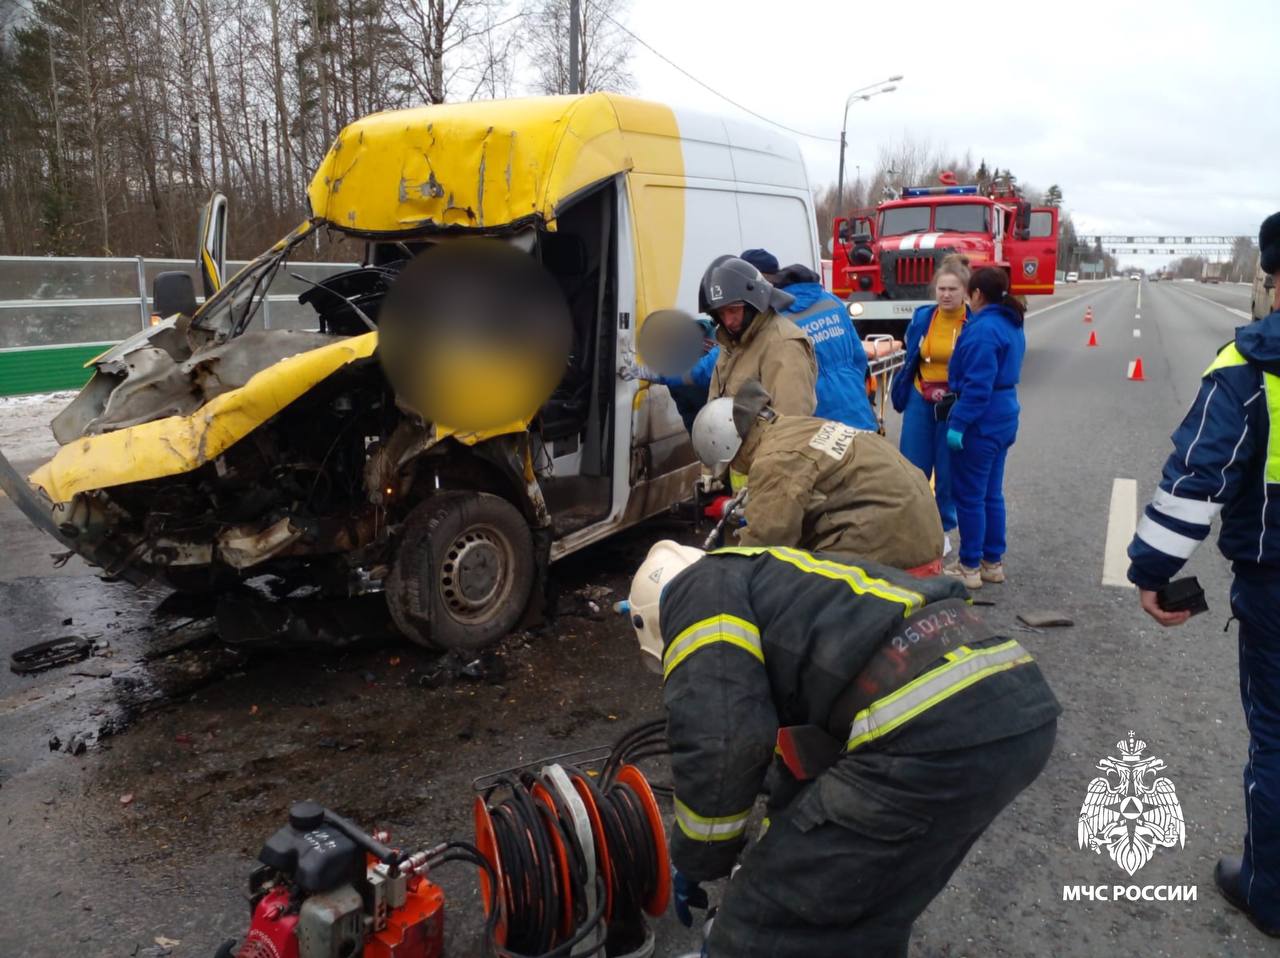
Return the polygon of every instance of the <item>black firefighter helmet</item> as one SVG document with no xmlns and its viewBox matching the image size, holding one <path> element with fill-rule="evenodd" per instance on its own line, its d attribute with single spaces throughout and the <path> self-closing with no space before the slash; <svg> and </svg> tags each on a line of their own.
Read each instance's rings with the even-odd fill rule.
<svg viewBox="0 0 1280 958">
<path fill-rule="evenodd" d="M 751 308 L 751 315 L 767 312 L 771 308 L 779 311 L 794 303 L 794 296 L 774 287 L 752 264 L 736 256 L 723 255 L 714 259 L 703 275 L 699 291 L 699 311 L 713 316 L 722 307 L 740 302 Z"/>
</svg>

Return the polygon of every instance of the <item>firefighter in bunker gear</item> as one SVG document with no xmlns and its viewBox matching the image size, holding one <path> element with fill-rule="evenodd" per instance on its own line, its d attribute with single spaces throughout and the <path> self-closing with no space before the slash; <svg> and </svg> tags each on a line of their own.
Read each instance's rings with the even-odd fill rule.
<svg viewBox="0 0 1280 958">
<path fill-rule="evenodd" d="M 720 348 L 708 390 L 708 399 L 734 395 L 745 380 L 754 379 L 763 383 L 774 399 L 774 407 L 782 414 L 811 416 L 816 406 L 817 368 L 813 345 L 802 329 L 779 313 L 794 301 L 790 295 L 773 287 L 754 266 L 734 256 L 718 257 L 706 270 L 699 291 L 699 309 L 716 320 L 716 339 Z"/>
<path fill-rule="evenodd" d="M 947 882 L 971 846 L 1004 807 L 1040 773 L 1052 748 L 1060 708 L 1037 666 L 1018 642 L 990 633 L 965 602 L 961 583 L 942 577 L 918 580 L 885 566 L 841 563 L 828 556 L 784 548 L 722 550 L 703 556 L 673 543 L 657 543 L 633 579 L 628 607 L 646 659 L 654 654 L 656 634 L 662 638 L 661 666 L 676 795 L 670 854 L 686 888 L 729 874 L 744 847 L 752 807 L 768 776 L 770 825 L 728 885 L 707 943 L 711 958 L 779 958 L 846 955 L 905 956 L 912 923 Z M 781 727 L 819 726 L 838 740 L 836 761 L 809 783 L 798 781 L 773 759 Z"/>
<path fill-rule="evenodd" d="M 765 389 L 755 380 L 746 380 L 733 399 L 712 400 L 695 419 L 693 438 L 695 453 L 713 471 L 730 461 L 734 472 L 747 475 L 746 527 L 739 532 L 740 545 L 777 545 L 829 552 L 848 558 L 865 558 L 901 569 L 925 568 L 941 560 L 944 540 L 939 516 L 928 481 L 890 442 L 875 433 L 812 417 L 778 415 Z"/>
<path fill-rule="evenodd" d="M 1231 610 L 1239 625 L 1239 662 L 1241 698 L 1249 735 L 1248 760 L 1244 769 L 1245 831 L 1241 857 L 1223 858 L 1214 877 L 1223 895 L 1265 933 L 1280 938 L 1280 298 L 1269 315 L 1240 328 L 1203 374 L 1198 395 L 1172 438 L 1174 446 L 1153 499 L 1139 523 L 1128 552 L 1131 562 L 1128 577 L 1139 589 L 1143 609 L 1164 626 L 1182 624 L 1189 613 L 1165 611 L 1157 601 L 1158 590 L 1171 580 L 1210 532 L 1213 519 L 1220 514 L 1219 550 L 1232 564 Z M 1261 269 L 1280 280 L 1280 212 L 1263 222 L 1259 238 Z"/>
</svg>

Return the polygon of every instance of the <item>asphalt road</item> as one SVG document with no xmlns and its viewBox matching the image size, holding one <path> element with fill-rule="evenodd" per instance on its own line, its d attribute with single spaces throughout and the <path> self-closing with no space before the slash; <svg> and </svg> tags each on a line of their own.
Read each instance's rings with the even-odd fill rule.
<svg viewBox="0 0 1280 958">
<path fill-rule="evenodd" d="M 654 523 L 556 566 L 563 614 L 539 634 L 518 635 L 485 663 L 478 678 L 455 677 L 431 657 L 392 643 L 349 651 L 255 654 L 216 681 L 141 714 L 118 704 L 123 687 L 185 687 L 139 657 L 199 610 L 157 609 L 160 596 L 98 582 L 75 567 L 54 579 L 48 544 L 26 535 L 9 502 L 0 504 L 0 652 L 71 628 L 110 637 L 120 675 L 99 678 L 53 673 L 37 680 L 0 676 L 0 813 L 8 826 L 0 850 L 0 955 L 131 956 L 161 937 L 181 941 L 172 954 L 204 956 L 247 921 L 241 891 L 258 844 L 282 819 L 289 799 L 310 796 L 421 844 L 469 833 L 470 778 L 482 772 L 610 739 L 631 723 L 659 714 L 658 686 L 639 665 L 626 625 L 599 611 L 622 592 L 647 543 L 674 530 Z M 1021 396 L 1024 412 L 1006 483 L 1011 518 L 1008 585 L 983 589 L 987 616 L 1034 652 L 1064 707 L 1057 747 L 1045 773 L 997 821 L 916 926 L 912 956 L 1237 956 L 1275 954 L 1277 948 L 1218 898 L 1211 879 L 1217 856 L 1238 851 L 1243 822 L 1240 777 L 1246 742 L 1237 693 L 1234 627 L 1226 635 L 1228 568 L 1212 547 L 1202 548 L 1188 566 L 1206 588 L 1212 611 L 1178 630 L 1163 631 L 1140 612 L 1132 589 L 1101 584 L 1114 480 L 1136 479 L 1138 510 L 1150 499 L 1174 427 L 1195 394 L 1199 375 L 1249 308 L 1245 287 L 1121 281 L 1077 284 L 1032 305 Z M 1163 848 L 1134 876 L 1077 844 L 1077 818 L 1096 765 L 1131 729 L 1165 763 L 1186 817 L 1186 847 Z M 1064 885 L 1195 886 L 1195 902 L 1064 901 Z M 469 874 L 441 875 L 450 899 L 451 955 L 471 954 L 478 912 Z M 98 730 L 105 718 L 123 729 L 80 756 L 48 750 L 47 736 Z M 1015 631 L 1017 613 L 1064 612 L 1075 626 L 1038 632 Z M 678 954 L 695 940 L 667 917 L 658 923 L 659 955 Z M 1127 380 L 1129 363 L 1141 356 L 1146 381 Z M 1122 528 L 1135 519 L 1121 507 L 1114 521 Z"/>
</svg>

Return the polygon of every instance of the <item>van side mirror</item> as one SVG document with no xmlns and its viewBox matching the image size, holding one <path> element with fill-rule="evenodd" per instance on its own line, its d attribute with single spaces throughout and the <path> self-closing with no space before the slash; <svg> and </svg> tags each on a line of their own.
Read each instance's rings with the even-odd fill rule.
<svg viewBox="0 0 1280 958">
<path fill-rule="evenodd" d="M 195 313 L 197 306 L 193 280 L 188 273 L 181 271 L 160 272 L 154 279 L 152 297 L 152 309 L 155 314 L 164 317 L 179 313 L 190 316 Z"/>
</svg>

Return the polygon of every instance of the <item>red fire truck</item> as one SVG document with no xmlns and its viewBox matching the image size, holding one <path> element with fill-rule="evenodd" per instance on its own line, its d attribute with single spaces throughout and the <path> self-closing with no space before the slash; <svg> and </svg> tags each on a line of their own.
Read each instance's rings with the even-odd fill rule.
<svg viewBox="0 0 1280 958">
<path fill-rule="evenodd" d="M 915 308 L 931 299 L 930 284 L 936 267 L 948 253 L 957 252 L 967 256 L 972 269 L 993 265 L 1009 272 L 1011 291 L 1020 295 L 1045 295 L 1054 293 L 1059 211 L 1051 206 L 1033 206 L 1007 181 L 996 180 L 983 192 L 976 186 L 956 185 L 954 176 L 943 173 L 941 186 L 905 188 L 900 196 L 834 220 L 832 291 L 850 302 L 850 311 L 863 335 L 887 333 L 900 338 Z"/>
</svg>

